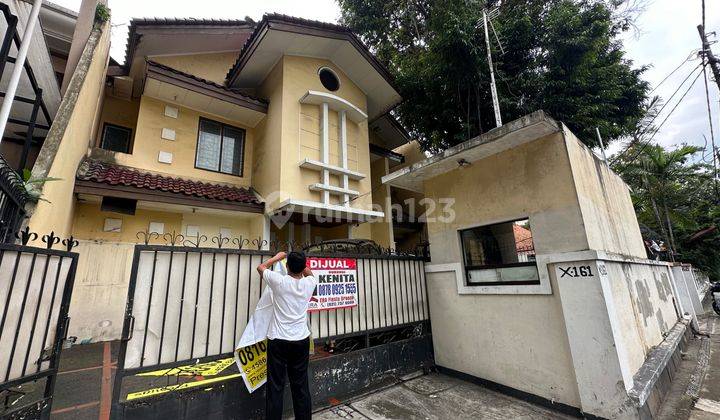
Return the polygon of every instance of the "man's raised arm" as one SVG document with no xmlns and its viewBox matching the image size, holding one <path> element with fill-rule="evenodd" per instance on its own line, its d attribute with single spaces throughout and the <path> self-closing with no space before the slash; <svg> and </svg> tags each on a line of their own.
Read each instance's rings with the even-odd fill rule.
<svg viewBox="0 0 720 420">
<path fill-rule="evenodd" d="M 257 266 L 257 270 L 261 277 L 262 278 L 264 271 L 268 269 L 272 269 L 272 267 L 275 263 L 284 259 L 287 255 L 286 253 L 281 251 L 274 256 L 262 263 Z"/>
</svg>

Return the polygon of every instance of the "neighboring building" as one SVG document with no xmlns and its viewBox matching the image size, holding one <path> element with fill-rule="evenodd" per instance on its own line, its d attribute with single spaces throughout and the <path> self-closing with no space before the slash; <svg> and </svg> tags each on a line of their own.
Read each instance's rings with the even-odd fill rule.
<svg viewBox="0 0 720 420">
<path fill-rule="evenodd" d="M 43 2 L 39 15 L 40 24 L 35 27 L 23 73 L 20 80 L 8 123 L 0 143 L 0 154 L 10 166 L 16 169 L 32 168 L 39 151 L 56 114 L 61 100 L 60 88 L 65 72 L 65 62 L 72 43 L 74 30 L 77 20 L 77 13 L 50 2 Z M 14 39 L 5 57 L 0 50 L 0 92 L 6 93 L 20 41 L 25 38 L 25 31 L 33 3 L 22 0 L 12 0 L 0 5 L 0 37 Z M 33 119 L 33 104 L 38 100 L 38 109 Z M 23 150 L 27 139 L 29 140 L 27 150 Z M 15 26 L 9 22 L 17 18 Z"/>
</svg>

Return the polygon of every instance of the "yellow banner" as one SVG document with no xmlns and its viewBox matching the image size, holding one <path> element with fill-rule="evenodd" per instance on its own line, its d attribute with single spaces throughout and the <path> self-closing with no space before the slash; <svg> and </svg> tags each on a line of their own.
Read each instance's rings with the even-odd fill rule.
<svg viewBox="0 0 720 420">
<path fill-rule="evenodd" d="M 172 368 L 137 374 L 136 376 L 213 376 L 218 374 L 233 364 L 234 360 L 233 358 L 227 358 L 199 364 L 174 367 Z"/>
<path fill-rule="evenodd" d="M 148 372 L 140 373 L 134 376 L 152 376 L 156 377 L 163 376 L 199 376 L 204 377 L 217 375 L 233 364 L 234 358 L 226 358 L 200 364 L 180 366 L 171 368 Z M 173 391 L 178 391 L 207 385 L 239 377 L 241 373 L 237 373 L 218 377 L 207 378 L 196 381 L 190 381 L 175 385 L 164 386 L 130 393 L 127 396 L 127 400 L 132 400 L 150 397 Z"/>
<path fill-rule="evenodd" d="M 181 384 L 155 388 L 127 394 L 127 400 L 132 400 L 141 398 L 145 398 L 173 391 L 177 391 L 211 384 L 212 383 L 228 380 L 240 376 L 240 374 L 233 374 L 199 381 L 192 381 Z"/>
<path fill-rule="evenodd" d="M 262 341 L 246 347 L 236 349 L 235 354 L 235 359 L 240 369 L 242 376 L 247 388 L 250 393 L 257 389 L 265 383 L 267 378 L 267 340 Z"/>
<path fill-rule="evenodd" d="M 267 339 L 264 340 L 246 347 L 236 349 L 235 354 L 235 359 L 247 388 L 250 393 L 251 393 L 267 382 Z M 309 353 L 314 355 L 314 342 L 310 336 L 309 345 Z"/>
</svg>

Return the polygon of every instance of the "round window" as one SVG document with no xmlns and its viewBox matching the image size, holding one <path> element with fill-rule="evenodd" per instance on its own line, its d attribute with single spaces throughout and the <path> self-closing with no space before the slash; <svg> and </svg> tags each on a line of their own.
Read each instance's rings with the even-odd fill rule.
<svg viewBox="0 0 720 420">
<path fill-rule="evenodd" d="M 332 91 L 338 91 L 340 83 L 338 78 L 336 74 L 329 68 L 323 67 L 318 72 L 320 80 L 322 84 L 327 90 Z"/>
</svg>

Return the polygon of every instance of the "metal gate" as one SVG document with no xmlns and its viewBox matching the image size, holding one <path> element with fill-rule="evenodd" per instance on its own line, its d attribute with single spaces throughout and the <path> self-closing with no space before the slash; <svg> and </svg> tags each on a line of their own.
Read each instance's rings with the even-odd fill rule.
<svg viewBox="0 0 720 420">
<path fill-rule="evenodd" d="M 145 407 L 173 395 L 173 391 L 212 387 L 219 383 L 239 376 L 232 357 L 232 353 L 261 295 L 264 283 L 254 268 L 263 260 L 272 255 L 274 251 L 258 250 L 264 243 L 213 237 L 214 248 L 198 246 L 198 240 L 192 245 L 178 235 L 165 234 L 166 245 L 143 244 L 135 246 L 121 344 L 113 389 L 112 418 L 133 417 L 127 412 L 135 402 Z M 385 255 L 307 254 L 318 257 L 349 257 L 357 260 L 358 305 L 351 308 L 311 313 L 309 320 L 313 338 L 318 342 L 349 343 L 341 352 L 419 335 L 428 330 L 429 314 L 422 256 L 389 254 Z M 167 411 L 156 411 L 152 416 L 167 415 Z"/>
<path fill-rule="evenodd" d="M 49 418 L 61 351 L 69 320 L 68 311 L 77 264 L 78 254 L 70 251 L 78 243 L 71 238 L 62 241 L 65 250 L 56 250 L 51 248 L 62 243 L 53 233 L 40 238 L 47 246 L 43 248 L 27 246 L 28 241 L 38 239 L 38 235 L 26 230 L 17 235 L 22 244 L 0 244 L 0 369 L 0 418 Z"/>
</svg>

